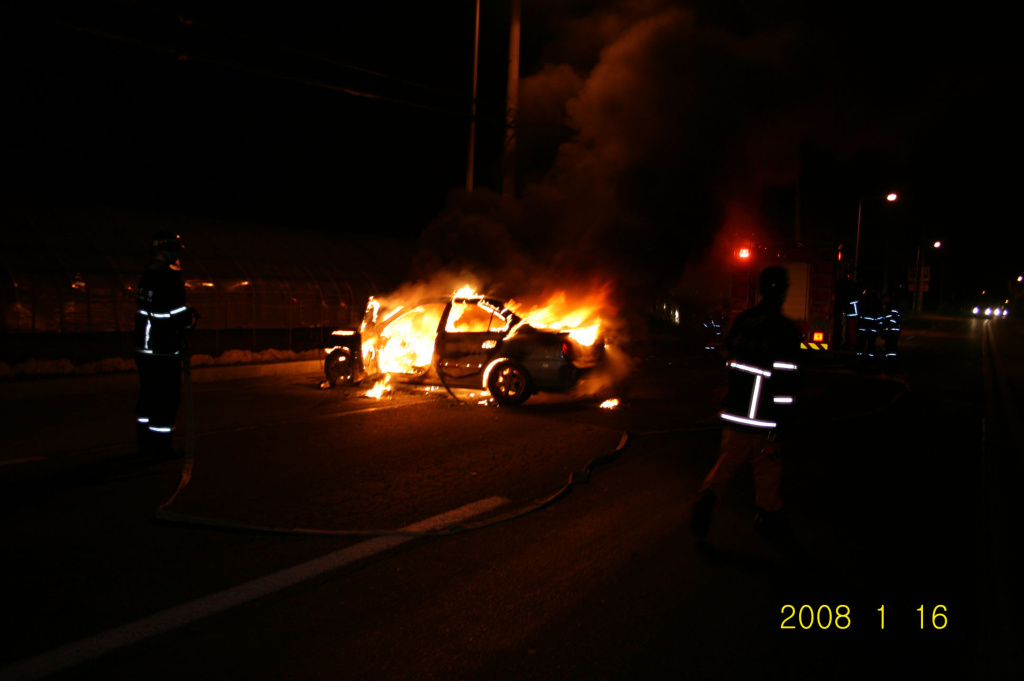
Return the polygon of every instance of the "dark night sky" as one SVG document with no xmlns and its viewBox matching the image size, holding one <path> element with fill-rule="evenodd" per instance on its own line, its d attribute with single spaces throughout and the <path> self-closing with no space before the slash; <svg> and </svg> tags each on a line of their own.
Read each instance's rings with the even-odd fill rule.
<svg viewBox="0 0 1024 681">
<path fill-rule="evenodd" d="M 464 184 L 472 46 L 473 1 L 291 4 L 166 0 L 59 2 L 43 1 L 10 4 L 4 34 L 4 198 L 135 206 L 165 212 L 420 238 L 434 256 L 425 266 L 487 265 L 515 276 L 550 271 L 641 277 L 669 287 L 684 261 L 700 258 L 720 233 L 792 234 L 799 195 L 801 235 L 808 240 L 840 240 L 852 247 L 858 201 L 864 197 L 861 265 L 870 275 L 886 233 L 893 262 L 910 258 L 921 235 L 945 239 L 944 267 L 966 286 L 1021 273 L 1023 239 L 1014 204 L 1022 140 L 1011 120 L 1017 51 L 999 11 L 975 3 L 968 14 L 925 9 L 918 3 L 722 2 L 523 0 L 518 202 L 498 201 L 509 0 L 483 1 L 476 194 L 468 201 L 456 190 Z M 901 193 L 900 203 L 890 207 L 877 198 L 892 188 Z"/>
</svg>

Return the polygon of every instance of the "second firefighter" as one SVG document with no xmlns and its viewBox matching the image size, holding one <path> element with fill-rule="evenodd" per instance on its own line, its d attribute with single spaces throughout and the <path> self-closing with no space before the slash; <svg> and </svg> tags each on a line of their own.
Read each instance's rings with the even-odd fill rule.
<svg viewBox="0 0 1024 681">
<path fill-rule="evenodd" d="M 720 414 L 723 430 L 718 459 L 701 486 L 699 498 L 694 507 L 690 526 L 697 537 L 703 539 L 708 534 L 716 501 L 740 467 L 748 463 L 752 465 L 756 492 L 756 528 L 770 533 L 782 528 L 782 499 L 780 491 L 782 473 L 781 438 L 794 403 L 798 373 L 797 359 L 802 336 L 795 323 L 783 315 L 782 308 L 788 289 L 788 273 L 783 267 L 773 266 L 765 269 L 760 276 L 761 302 L 738 315 L 727 333 L 723 344 L 728 370 L 728 391 L 724 410 Z"/>
</svg>

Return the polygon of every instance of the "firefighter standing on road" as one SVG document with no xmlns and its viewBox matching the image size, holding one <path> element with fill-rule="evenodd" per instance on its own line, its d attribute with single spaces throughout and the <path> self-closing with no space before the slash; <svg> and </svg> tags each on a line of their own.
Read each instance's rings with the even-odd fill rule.
<svg viewBox="0 0 1024 681">
<path fill-rule="evenodd" d="M 180 275 L 179 257 L 182 247 L 179 237 L 172 232 L 160 232 L 153 237 L 151 244 L 152 257 L 139 283 L 137 295 L 137 310 L 135 320 L 134 354 L 140 380 L 140 394 L 136 411 L 136 425 L 139 454 L 167 459 L 173 456 L 171 445 L 176 418 L 181 399 L 182 361 L 185 351 L 185 331 L 191 329 L 197 316 L 186 304 L 185 287 Z"/>
<path fill-rule="evenodd" d="M 859 311 L 858 336 L 858 356 L 865 359 L 873 359 L 876 354 L 876 341 L 878 336 L 883 333 L 885 324 L 885 315 L 882 301 L 877 291 L 866 291 L 860 302 Z"/>
<path fill-rule="evenodd" d="M 901 316 L 891 297 L 887 295 L 883 300 L 883 313 L 881 334 L 884 340 L 885 346 L 885 357 L 888 362 L 894 360 L 897 355 L 897 347 L 899 336 L 901 332 Z"/>
<path fill-rule="evenodd" d="M 792 405 L 797 374 L 796 358 L 800 347 L 801 335 L 795 323 L 781 313 L 788 288 L 788 277 L 785 268 L 776 266 L 765 268 L 760 277 L 761 302 L 737 316 L 724 341 L 729 372 L 728 394 L 724 411 L 720 415 L 724 422 L 719 458 L 701 486 L 701 494 L 693 509 L 690 528 L 701 540 L 708 534 L 716 501 L 729 481 L 745 462 L 753 466 L 757 511 L 755 526 L 766 533 L 774 533 L 784 529 L 780 491 L 782 464 L 780 453 L 780 429 Z"/>
</svg>

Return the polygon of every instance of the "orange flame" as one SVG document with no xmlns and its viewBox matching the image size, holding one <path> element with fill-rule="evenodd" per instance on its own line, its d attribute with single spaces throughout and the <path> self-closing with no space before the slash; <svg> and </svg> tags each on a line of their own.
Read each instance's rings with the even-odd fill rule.
<svg viewBox="0 0 1024 681">
<path fill-rule="evenodd" d="M 386 375 L 385 378 L 377 382 L 373 388 L 366 393 L 366 396 L 375 399 L 381 399 L 385 393 L 390 392 L 392 389 L 390 385 L 390 375 Z"/>
<path fill-rule="evenodd" d="M 482 294 L 477 293 L 471 285 L 465 285 L 456 291 L 453 295 L 453 297 L 458 298 L 469 298 L 482 297 Z"/>
<path fill-rule="evenodd" d="M 393 321 L 383 328 L 378 340 L 370 339 L 364 346 L 364 357 L 377 351 L 377 362 L 380 371 L 384 373 L 416 373 L 424 371 L 432 362 L 436 332 L 442 309 L 437 306 L 415 308 L 395 317 Z"/>
<path fill-rule="evenodd" d="M 374 366 L 382 374 L 421 374 L 427 371 L 433 361 L 437 330 L 445 305 L 437 302 L 417 306 L 414 297 L 406 296 L 384 302 L 370 298 L 362 329 L 364 333 L 362 351 L 364 364 Z M 611 286 L 605 286 L 584 296 L 580 302 L 570 302 L 566 291 L 557 291 L 543 304 L 521 311 L 524 306 L 514 301 L 507 302 L 507 308 L 516 313 L 527 324 L 538 329 L 569 333 L 570 337 L 582 346 L 593 346 L 601 336 L 603 315 L 608 315 L 612 309 L 608 302 Z M 473 319 L 465 320 L 460 319 L 471 307 L 457 305 L 452 307 L 446 326 L 449 332 L 465 331 L 475 323 Z M 453 292 L 452 298 L 481 299 L 480 305 L 485 311 L 498 312 L 469 284 Z M 389 389 L 377 384 L 371 393 L 377 398 Z M 491 331 L 508 331 L 492 327 Z"/>
<path fill-rule="evenodd" d="M 587 346 L 593 345 L 601 335 L 602 317 L 607 315 L 610 308 L 611 285 L 607 284 L 600 289 L 583 296 L 581 300 L 569 302 L 567 291 L 556 291 L 542 306 L 536 306 L 524 312 L 516 301 L 509 301 L 508 306 L 528 324 L 535 328 L 556 331 L 569 331 L 569 336 L 582 345 Z"/>
</svg>

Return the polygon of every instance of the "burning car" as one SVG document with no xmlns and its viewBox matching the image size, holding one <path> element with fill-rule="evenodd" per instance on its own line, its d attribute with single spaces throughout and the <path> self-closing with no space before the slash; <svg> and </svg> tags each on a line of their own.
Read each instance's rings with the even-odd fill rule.
<svg viewBox="0 0 1024 681">
<path fill-rule="evenodd" d="M 584 374 L 603 363 L 605 348 L 597 324 L 575 329 L 546 328 L 540 317 L 521 316 L 514 311 L 514 303 L 464 290 L 451 296 L 423 299 L 410 306 L 386 304 L 371 297 L 359 332 L 344 330 L 334 332 L 324 368 L 328 384 L 340 382 L 357 383 L 387 375 L 404 382 L 488 390 L 499 405 L 519 405 L 536 392 L 566 392 L 573 388 Z"/>
</svg>

